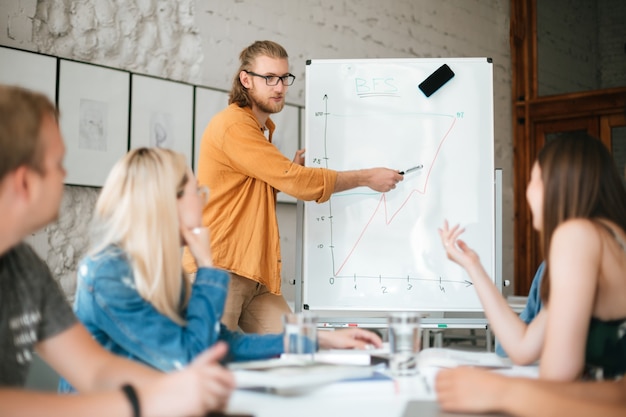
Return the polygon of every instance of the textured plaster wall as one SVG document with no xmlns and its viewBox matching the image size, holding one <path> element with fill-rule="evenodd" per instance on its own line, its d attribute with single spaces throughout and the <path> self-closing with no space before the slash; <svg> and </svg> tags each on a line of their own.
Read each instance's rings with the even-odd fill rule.
<svg viewBox="0 0 626 417">
<path fill-rule="evenodd" d="M 487 56 L 494 61 L 495 143 L 496 166 L 504 168 L 504 277 L 511 278 L 513 271 L 513 222 L 511 108 L 510 85 L 511 77 L 509 39 L 509 0 L 392 0 L 384 2 L 376 0 L 214 0 L 12 0 L 0 2 L 0 44 L 113 67 L 225 89 L 229 88 L 240 50 L 257 39 L 272 39 L 284 45 L 290 53 L 292 70 L 299 80 L 288 92 L 287 102 L 304 105 L 304 72 L 306 59 L 353 58 Z M 85 248 L 87 227 L 98 189 L 67 186 L 58 222 L 46 228 L 44 237 L 48 243 L 47 260 L 69 296 L 74 292 L 76 263 Z M 278 209 L 283 244 L 284 282 L 295 277 L 295 205 L 283 205 Z M 288 297 L 293 298 L 293 290 L 284 286 Z"/>
</svg>

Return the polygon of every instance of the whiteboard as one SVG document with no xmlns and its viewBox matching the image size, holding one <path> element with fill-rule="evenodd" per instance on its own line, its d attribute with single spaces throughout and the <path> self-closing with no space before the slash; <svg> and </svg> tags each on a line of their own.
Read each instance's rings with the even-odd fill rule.
<svg viewBox="0 0 626 417">
<path fill-rule="evenodd" d="M 495 227 L 492 62 L 486 58 L 447 58 L 441 59 L 311 60 L 306 65 L 305 144 L 307 166 L 328 168 L 340 171 L 377 167 L 385 167 L 402 170 L 421 165 L 421 169 L 406 174 L 395 190 L 383 194 L 362 187 L 333 195 L 327 203 L 304 202 L 302 236 L 302 301 L 305 309 L 323 311 L 380 311 L 403 310 L 430 311 L 483 311 L 470 279 L 462 268 L 447 259 L 437 231 L 446 219 L 467 229 L 462 237 L 478 254 L 488 274 L 493 280 L 495 267 Z M 428 98 L 417 86 L 443 64 L 447 64 L 456 75 Z"/>
</svg>

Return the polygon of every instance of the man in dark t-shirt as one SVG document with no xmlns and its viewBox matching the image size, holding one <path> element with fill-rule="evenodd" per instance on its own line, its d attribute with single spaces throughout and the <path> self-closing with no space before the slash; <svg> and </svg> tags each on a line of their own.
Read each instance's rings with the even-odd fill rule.
<svg viewBox="0 0 626 417">
<path fill-rule="evenodd" d="M 217 363 L 226 353 L 226 345 L 218 345 L 199 356 L 189 367 L 171 374 L 164 374 L 140 364 L 114 355 L 102 348 L 75 318 L 60 289 L 46 265 L 22 239 L 57 218 L 61 200 L 65 171 L 63 164 L 65 149 L 58 125 L 58 113 L 53 104 L 43 95 L 19 88 L 0 85 L 0 416 L 33 416 L 37 415 L 143 417 L 159 415 L 177 416 L 203 415 L 210 411 L 224 409 L 234 385 L 232 374 Z M 84 395 L 61 396 L 54 393 L 26 392 L 23 387 L 34 351 L 54 369 Z"/>
<path fill-rule="evenodd" d="M 19 244 L 0 256 L 0 335 L 0 385 L 21 386 L 25 383 L 35 344 L 41 340 L 45 340 L 69 328 L 76 320 L 57 283 L 53 279 L 47 266 L 27 244 Z"/>
</svg>

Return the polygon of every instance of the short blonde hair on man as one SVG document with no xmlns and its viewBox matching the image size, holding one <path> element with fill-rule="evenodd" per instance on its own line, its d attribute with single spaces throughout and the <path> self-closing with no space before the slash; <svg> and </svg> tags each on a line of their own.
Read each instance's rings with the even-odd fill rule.
<svg viewBox="0 0 626 417">
<path fill-rule="evenodd" d="M 155 148 L 138 148 L 131 151 L 114 166 L 107 179 L 97 202 L 92 225 L 95 245 L 90 252 L 93 256 L 113 244 L 122 249 L 129 257 L 134 275 L 135 285 L 140 295 L 160 312 L 180 324 L 185 324 L 180 312 L 186 304 L 190 294 L 190 280 L 182 271 L 181 261 L 179 220 L 177 201 L 189 179 L 187 173 L 187 165 L 183 155 L 167 149 Z M 181 292 L 184 288 L 186 297 L 181 306 Z"/>
</svg>

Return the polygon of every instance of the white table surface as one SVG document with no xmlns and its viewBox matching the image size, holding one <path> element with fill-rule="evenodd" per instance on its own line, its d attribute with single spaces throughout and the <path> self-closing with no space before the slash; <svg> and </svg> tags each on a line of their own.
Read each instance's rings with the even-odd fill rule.
<svg viewBox="0 0 626 417">
<path fill-rule="evenodd" d="M 402 417 L 407 403 L 412 400 L 422 400 L 437 401 L 433 388 L 434 378 L 440 368 L 432 366 L 422 366 L 417 376 L 398 379 L 374 379 L 336 382 L 297 395 L 287 396 L 263 392 L 239 389 L 234 392 L 227 411 L 234 414 L 249 414 L 258 417 L 322 417 L 343 416 L 372 417 Z M 537 375 L 537 367 L 513 367 L 509 369 L 497 371 L 507 374 L 533 377 Z M 495 353 L 484 352 L 480 353 L 486 360 L 495 357 Z M 472 361 L 477 353 L 472 352 Z"/>
</svg>

